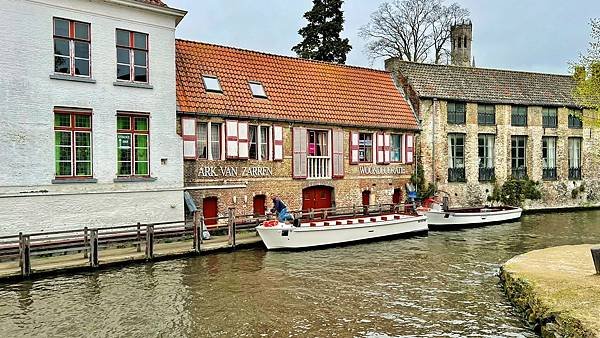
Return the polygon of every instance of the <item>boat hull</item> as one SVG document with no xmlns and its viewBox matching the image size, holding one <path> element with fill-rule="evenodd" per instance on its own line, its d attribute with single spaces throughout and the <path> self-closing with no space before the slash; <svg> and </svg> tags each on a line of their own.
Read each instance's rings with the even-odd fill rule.
<svg viewBox="0 0 600 338">
<path fill-rule="evenodd" d="M 277 226 L 271 227 L 260 226 L 256 228 L 267 249 L 298 249 L 320 247 L 360 241 L 364 241 L 396 236 L 423 233 L 428 231 L 427 219 L 423 216 L 404 216 L 403 218 L 370 222 L 350 224 L 321 226 L 309 226 L 305 225 L 298 227 L 281 223 Z"/>
<path fill-rule="evenodd" d="M 426 214 L 429 226 L 433 229 L 438 229 L 462 227 L 467 227 L 480 226 L 504 223 L 518 220 L 521 216 L 522 212 L 522 208 L 511 208 L 500 210 L 491 209 L 488 211 L 483 207 L 480 212 L 466 212 L 449 210 L 447 211 L 440 211 L 432 210 L 427 212 Z"/>
</svg>

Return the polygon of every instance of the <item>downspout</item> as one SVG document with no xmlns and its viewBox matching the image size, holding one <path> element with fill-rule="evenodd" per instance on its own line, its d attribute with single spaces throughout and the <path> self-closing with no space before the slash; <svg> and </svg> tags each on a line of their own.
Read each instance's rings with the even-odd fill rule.
<svg viewBox="0 0 600 338">
<path fill-rule="evenodd" d="M 439 100 L 438 102 L 437 98 L 433 98 L 432 105 L 430 108 L 430 113 L 432 117 L 432 173 L 431 182 L 436 185 L 436 151 L 435 153 L 436 147 L 435 139 L 436 135 L 436 113 L 438 110 Z"/>
</svg>

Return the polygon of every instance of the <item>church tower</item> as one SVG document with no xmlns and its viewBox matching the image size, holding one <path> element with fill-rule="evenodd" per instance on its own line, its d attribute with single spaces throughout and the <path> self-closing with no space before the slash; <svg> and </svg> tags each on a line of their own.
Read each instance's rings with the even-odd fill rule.
<svg viewBox="0 0 600 338">
<path fill-rule="evenodd" d="M 471 61 L 472 29 L 472 24 L 470 20 L 468 21 L 454 24 L 451 28 L 451 64 L 459 66 L 470 67 L 472 66 Z"/>
</svg>

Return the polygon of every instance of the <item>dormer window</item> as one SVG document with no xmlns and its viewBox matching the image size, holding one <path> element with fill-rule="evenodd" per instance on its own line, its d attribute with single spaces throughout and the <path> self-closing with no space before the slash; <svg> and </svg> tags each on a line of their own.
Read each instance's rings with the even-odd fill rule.
<svg viewBox="0 0 600 338">
<path fill-rule="evenodd" d="M 249 85 L 253 96 L 259 98 L 267 98 L 267 96 L 263 86 L 260 82 L 249 82 Z"/>
<path fill-rule="evenodd" d="M 215 76 L 203 75 L 203 79 L 205 87 L 207 92 L 211 92 L 222 93 L 223 91 L 220 84 L 219 79 Z"/>
</svg>

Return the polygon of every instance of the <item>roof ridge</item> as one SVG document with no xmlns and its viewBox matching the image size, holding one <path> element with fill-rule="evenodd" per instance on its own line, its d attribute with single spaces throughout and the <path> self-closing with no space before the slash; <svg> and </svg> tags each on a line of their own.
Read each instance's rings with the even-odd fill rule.
<svg viewBox="0 0 600 338">
<path fill-rule="evenodd" d="M 211 46 L 224 48 L 236 51 L 259 54 L 260 55 L 276 57 L 289 59 L 304 62 L 320 64 L 337 67 L 357 69 L 386 74 L 391 74 L 389 71 L 365 67 L 350 65 L 340 64 L 317 60 L 307 59 L 296 57 L 277 54 L 253 50 L 230 46 L 222 45 L 211 43 L 186 39 L 178 38 L 177 37 L 176 41 L 188 42 L 191 43 Z"/>
<path fill-rule="evenodd" d="M 567 77 L 571 78 L 573 75 L 565 74 L 547 73 L 531 71 L 517 70 L 504 69 L 498 68 L 474 67 L 467 67 L 455 65 L 449 65 L 429 63 L 409 61 L 403 60 L 398 60 L 398 62 L 409 64 L 442 67 L 446 67 L 460 69 L 488 70 L 501 72 L 512 73 L 526 74 L 543 75 L 563 77 Z"/>
</svg>

